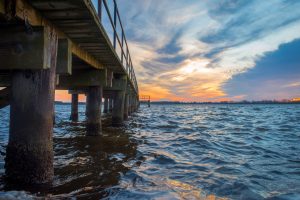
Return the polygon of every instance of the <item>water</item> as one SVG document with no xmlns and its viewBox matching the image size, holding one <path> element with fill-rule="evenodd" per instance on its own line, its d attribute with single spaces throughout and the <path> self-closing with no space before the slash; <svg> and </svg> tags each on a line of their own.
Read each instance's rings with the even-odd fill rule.
<svg viewBox="0 0 300 200">
<path fill-rule="evenodd" d="M 31 192 L 36 196 L 46 196 L 54 198 L 66 198 L 77 197 L 81 199 L 215 199 L 292 199 L 300 199 L 300 105 L 154 105 L 150 108 L 142 105 L 138 113 L 134 114 L 123 128 L 113 128 L 109 126 L 109 119 L 104 120 L 104 133 L 102 137 L 85 137 L 84 118 L 84 105 L 80 105 L 80 123 L 71 123 L 69 119 L 70 105 L 56 105 L 56 126 L 54 132 L 55 170 L 55 177 L 53 187 L 49 189 L 40 189 L 40 193 L 31 188 Z M 4 164 L 5 148 L 8 138 L 8 108 L 0 111 L 1 120 L 0 125 L 1 152 L 0 159 L 0 175 L 4 174 Z M 23 193 L 0 193 L 0 198 L 6 195 L 27 195 Z M 2 180 L 1 185 L 2 190 L 15 189 L 7 187 Z"/>
</svg>

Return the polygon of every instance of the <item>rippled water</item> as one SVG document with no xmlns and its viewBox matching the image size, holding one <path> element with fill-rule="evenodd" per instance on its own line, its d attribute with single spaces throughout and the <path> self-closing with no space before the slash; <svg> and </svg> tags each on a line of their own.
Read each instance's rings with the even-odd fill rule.
<svg viewBox="0 0 300 200">
<path fill-rule="evenodd" d="M 70 105 L 56 105 L 56 124 L 54 136 L 55 166 L 55 180 L 51 189 L 39 189 L 40 193 L 31 189 L 38 196 L 50 195 L 54 198 L 60 198 L 77 197 L 83 199 L 97 199 L 101 198 L 114 199 L 243 199 L 300 199 L 300 105 L 154 105 L 150 108 L 142 105 L 140 110 L 131 117 L 123 128 L 111 128 L 109 118 L 104 120 L 103 137 L 86 137 L 84 122 L 84 105 L 80 105 L 80 123 L 71 123 L 69 119 Z M 1 120 L 0 125 L 1 152 L 0 159 L 0 174 L 4 174 L 4 165 L 5 147 L 8 137 L 8 108 L 0 111 Z M 16 189 L 6 186 L 2 180 L 1 186 L 2 190 Z M 0 197 L 6 193 L 0 193 Z"/>
</svg>

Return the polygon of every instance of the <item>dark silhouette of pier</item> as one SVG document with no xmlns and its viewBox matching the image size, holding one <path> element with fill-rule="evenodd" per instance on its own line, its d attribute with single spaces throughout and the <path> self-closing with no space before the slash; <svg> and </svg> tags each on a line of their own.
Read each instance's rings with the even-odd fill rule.
<svg viewBox="0 0 300 200">
<path fill-rule="evenodd" d="M 51 183 L 54 174 L 53 167 L 53 140 L 54 106 L 55 89 L 68 90 L 72 98 L 70 118 L 73 122 L 78 120 L 78 95 L 83 94 L 87 96 L 86 109 L 87 122 L 86 127 L 86 136 L 100 136 L 102 131 L 101 116 L 102 99 L 104 99 L 104 113 L 111 113 L 113 126 L 120 126 L 129 115 L 137 110 L 139 105 L 139 95 L 138 86 L 128 45 L 117 4 L 115 0 L 108 1 L 113 5 L 111 10 L 107 0 L 99 0 L 97 11 L 90 0 L 0 0 L 0 87 L 6 88 L 0 91 L 0 108 L 10 105 L 10 120 L 9 141 L 6 152 L 5 165 L 6 177 L 8 181 L 31 185 L 47 183 Z M 103 15 L 107 17 L 113 33 L 110 37 L 102 22 Z"/>
<path fill-rule="evenodd" d="M 142 95 L 141 97 L 140 95 L 139 102 L 142 103 L 147 103 L 149 108 L 151 104 L 151 97 L 148 95 Z"/>
</svg>

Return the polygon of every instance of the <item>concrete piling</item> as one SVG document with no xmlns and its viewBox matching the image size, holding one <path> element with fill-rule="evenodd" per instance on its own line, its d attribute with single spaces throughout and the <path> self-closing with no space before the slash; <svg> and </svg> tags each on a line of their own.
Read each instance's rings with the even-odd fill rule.
<svg viewBox="0 0 300 200">
<path fill-rule="evenodd" d="M 72 94 L 71 111 L 70 120 L 73 120 L 71 121 L 77 122 L 78 120 L 78 96 L 80 95 L 76 94 Z"/>
<path fill-rule="evenodd" d="M 101 128 L 101 107 L 103 91 L 101 86 L 90 86 L 87 93 L 87 112 L 86 110 L 87 117 L 87 136 L 96 136 L 100 135 L 102 131 Z"/>
</svg>

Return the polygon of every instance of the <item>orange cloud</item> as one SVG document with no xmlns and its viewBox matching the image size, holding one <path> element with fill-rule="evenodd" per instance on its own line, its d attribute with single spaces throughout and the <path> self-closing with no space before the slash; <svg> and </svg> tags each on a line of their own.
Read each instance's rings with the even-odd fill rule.
<svg viewBox="0 0 300 200">
<path fill-rule="evenodd" d="M 184 61 L 177 66 L 172 70 L 159 74 L 152 78 L 151 84 L 145 84 L 141 88 L 142 93 L 146 95 L 152 95 L 154 100 L 166 99 L 176 101 L 215 101 L 213 100 L 226 97 L 227 95 L 222 89 L 222 85 L 229 78 L 223 70 L 218 68 L 209 68 L 208 66 L 211 61 L 207 59 L 194 58 L 192 59 L 188 59 Z"/>
</svg>

